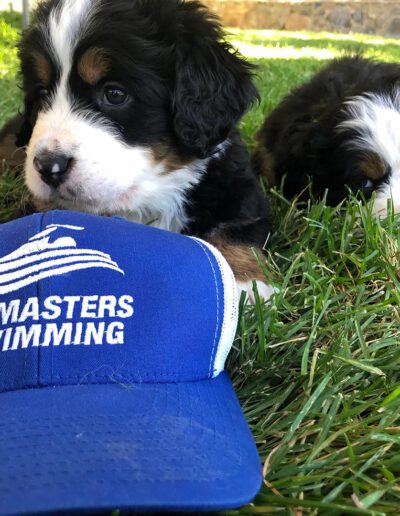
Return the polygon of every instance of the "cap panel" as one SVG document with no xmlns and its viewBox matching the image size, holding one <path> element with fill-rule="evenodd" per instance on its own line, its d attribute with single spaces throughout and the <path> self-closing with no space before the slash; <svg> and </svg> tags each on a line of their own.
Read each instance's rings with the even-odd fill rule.
<svg viewBox="0 0 400 516">
<path fill-rule="evenodd" d="M 82 334 L 74 336 L 76 344 L 72 350 L 65 346 L 52 350 L 52 361 L 41 361 L 41 380 L 43 384 L 77 380 L 76 374 L 82 382 L 106 382 L 113 381 L 144 382 L 161 381 L 165 382 L 194 380 L 207 378 L 210 352 L 214 341 L 220 333 L 218 316 L 215 309 L 218 292 L 222 287 L 220 278 L 215 279 L 211 266 L 198 249 L 186 237 L 117 219 L 106 220 L 93 217 L 86 225 L 87 238 L 85 246 L 109 254 L 122 272 L 97 269 L 75 273 L 74 282 L 66 275 L 43 283 L 51 295 L 57 290 L 80 298 L 72 318 L 73 329 Z M 98 339 L 108 344 L 86 345 L 90 339 L 86 330 L 94 329 L 101 332 Z M 63 213 L 51 214 L 52 221 L 59 220 Z M 65 310 L 60 322 L 66 322 Z"/>
<path fill-rule="evenodd" d="M 259 489 L 261 478 L 261 468 L 256 448 L 228 377 L 225 373 L 215 379 L 184 384 L 98 385 L 64 386 L 6 393 L 0 396 L 1 419 L 0 424 L 0 511 L 9 515 L 44 511 L 125 508 L 141 510 L 183 510 L 220 509 L 239 506 L 250 501 Z"/>
<path fill-rule="evenodd" d="M 9 516 L 27 513 L 71 511 L 105 511 L 111 509 L 189 511 L 214 510 L 236 507 L 252 500 L 261 484 L 261 470 L 256 448 L 226 372 L 210 379 L 222 365 L 229 335 L 233 336 L 234 302 L 234 279 L 224 259 L 209 245 L 190 238 L 117 219 L 110 219 L 69 212 L 50 212 L 0 227 L 5 242 L 0 241 L 0 260 L 6 256 L 17 276 L 11 278 L 0 275 L 3 285 L 14 284 L 0 296 L 1 330 L 9 332 L 8 342 L 0 332 L 0 512 Z M 19 254 L 9 259 L 18 246 Z"/>
<path fill-rule="evenodd" d="M 51 385 L 80 383 L 192 381 L 212 377 L 214 360 L 223 329 L 224 315 L 224 288 L 220 269 L 213 253 L 190 238 L 118 219 L 109 219 L 71 212 L 50 212 L 43 215 L 42 224 L 38 227 L 39 216 L 28 218 L 8 226 L 6 253 L 29 241 L 40 247 L 40 251 L 24 257 L 26 261 L 35 258 L 35 271 L 28 262 L 29 277 L 37 275 L 38 267 L 44 275 L 34 283 L 0 297 L 8 311 L 15 302 L 21 302 L 16 321 L 0 328 L 10 332 L 12 346 L 0 354 L 0 367 L 6 369 L 12 357 L 20 365 L 22 352 L 26 364 L 35 363 L 40 350 L 40 375 L 28 383 L 0 385 L 6 390 L 34 384 Z M 17 227 L 18 238 L 13 238 Z M 0 349 L 5 343 L 0 338 Z"/>
</svg>

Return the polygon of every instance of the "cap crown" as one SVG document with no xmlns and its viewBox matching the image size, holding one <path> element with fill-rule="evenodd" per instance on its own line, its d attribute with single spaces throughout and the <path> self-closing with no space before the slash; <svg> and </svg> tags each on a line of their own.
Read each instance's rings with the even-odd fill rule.
<svg viewBox="0 0 400 516">
<path fill-rule="evenodd" d="M 114 218 L 105 218 L 72 212 L 50 212 L 31 216 L 0 226 L 0 392 L 44 386 L 98 383 L 186 382 L 210 378 L 220 373 L 232 343 L 237 322 L 237 298 L 233 274 L 223 257 L 209 245 L 199 240 Z"/>
</svg>

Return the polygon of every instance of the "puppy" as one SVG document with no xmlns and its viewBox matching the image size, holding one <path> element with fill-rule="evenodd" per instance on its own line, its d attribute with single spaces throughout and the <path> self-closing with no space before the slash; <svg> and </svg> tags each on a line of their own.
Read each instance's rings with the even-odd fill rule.
<svg viewBox="0 0 400 516">
<path fill-rule="evenodd" d="M 252 81 L 252 66 L 237 55 L 224 40 L 219 21 L 197 0 L 46 0 L 39 4 L 33 24 L 24 35 L 20 48 L 21 71 L 25 101 L 17 145 L 26 146 L 25 178 L 38 209 L 69 209 L 107 215 L 119 215 L 131 220 L 206 239 L 219 247 L 233 268 L 241 288 L 252 294 L 252 281 L 256 279 L 261 296 L 268 298 L 273 291 L 267 284 L 250 247 L 262 248 L 271 229 L 269 208 L 238 132 L 237 123 L 258 95 Z"/>
<path fill-rule="evenodd" d="M 349 192 L 360 192 L 368 200 L 373 192 L 377 192 L 373 209 L 376 214 L 385 215 L 387 211 L 387 200 L 392 199 L 395 212 L 400 211 L 400 66 L 392 63 L 382 63 L 359 57 L 346 57 L 334 61 L 305 84 L 288 95 L 267 118 L 257 137 L 257 145 L 253 157 L 254 168 L 267 177 L 271 185 L 279 185 L 284 177 L 284 193 L 289 196 L 307 196 L 310 178 L 312 193 L 322 197 L 327 189 L 327 203 L 334 205 L 345 199 Z"/>
</svg>

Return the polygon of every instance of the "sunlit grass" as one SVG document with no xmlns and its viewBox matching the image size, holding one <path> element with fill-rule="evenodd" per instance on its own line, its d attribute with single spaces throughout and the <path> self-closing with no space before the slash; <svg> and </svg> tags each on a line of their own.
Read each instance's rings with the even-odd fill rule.
<svg viewBox="0 0 400 516">
<path fill-rule="evenodd" d="M 271 30 L 257 31 L 233 29 L 229 29 L 230 41 L 242 54 L 249 58 L 262 58 L 271 59 L 278 58 L 295 60 L 301 58 L 308 58 L 320 60 L 325 60 L 340 56 L 347 53 L 361 53 L 369 57 L 379 58 L 385 60 L 400 59 L 400 45 L 399 40 L 359 34 L 350 35 L 345 34 L 275 31 Z"/>
<path fill-rule="evenodd" d="M 331 59 L 339 55 L 340 53 L 333 50 L 309 48 L 308 47 L 298 48 L 291 46 L 283 46 L 265 47 L 261 45 L 256 45 L 249 43 L 242 42 L 239 40 L 231 40 L 232 44 L 238 49 L 241 54 L 246 56 L 248 58 L 263 59 L 288 59 L 311 58 L 321 60 Z"/>
<path fill-rule="evenodd" d="M 5 122 L 10 113 L 17 110 L 21 102 L 21 95 L 16 83 L 16 77 L 18 70 L 18 61 L 16 45 L 19 38 L 20 18 L 12 14 L 8 13 L 0 18 L 0 86 L 0 125 Z"/>
<path fill-rule="evenodd" d="M 398 514 L 400 505 L 400 309 L 399 250 L 400 216 L 378 221 L 354 199 L 342 207 L 330 208 L 316 201 L 306 206 L 286 201 L 278 191 L 271 194 L 276 225 L 266 265 L 267 277 L 273 278 L 280 291 L 264 310 L 244 309 L 235 353 L 230 357 L 230 366 L 245 412 L 251 423 L 264 464 L 265 484 L 254 506 L 229 513 L 233 515 L 256 514 L 320 515 L 362 514 L 377 515 Z M 231 38 L 240 51 L 258 65 L 257 81 L 262 101 L 242 120 L 242 132 L 251 149 L 254 144 L 254 134 L 266 116 L 287 93 L 307 80 L 334 57 L 351 53 L 361 53 L 372 58 L 400 62 L 400 46 L 398 41 L 368 36 L 279 32 L 275 31 L 233 31 Z"/>
<path fill-rule="evenodd" d="M 263 38 L 267 42 L 277 41 L 281 42 L 290 39 L 296 39 L 306 41 L 332 40 L 340 45 L 344 42 L 359 43 L 374 45 L 388 45 L 390 44 L 399 45 L 399 40 L 395 38 L 388 38 L 377 35 L 359 34 L 356 33 L 348 34 L 325 32 L 295 31 L 271 30 L 258 30 L 242 29 L 229 27 L 225 31 L 231 35 L 238 35 L 243 40 L 247 40 Z"/>
</svg>

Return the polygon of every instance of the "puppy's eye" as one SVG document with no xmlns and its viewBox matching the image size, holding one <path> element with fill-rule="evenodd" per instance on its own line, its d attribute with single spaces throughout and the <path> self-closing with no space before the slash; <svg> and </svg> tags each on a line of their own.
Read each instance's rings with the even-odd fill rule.
<svg viewBox="0 0 400 516">
<path fill-rule="evenodd" d="M 47 97 L 48 99 L 50 93 L 49 90 L 43 87 L 42 87 L 38 90 L 41 101 L 42 100 L 47 100 Z"/>
<path fill-rule="evenodd" d="M 107 85 L 104 89 L 104 95 L 103 99 L 105 104 L 116 106 L 120 106 L 124 104 L 128 99 L 128 95 L 126 91 L 119 86 L 115 85 Z"/>
<path fill-rule="evenodd" d="M 374 183 L 369 179 L 365 179 L 363 184 L 363 188 L 369 189 L 374 187 Z"/>
</svg>

